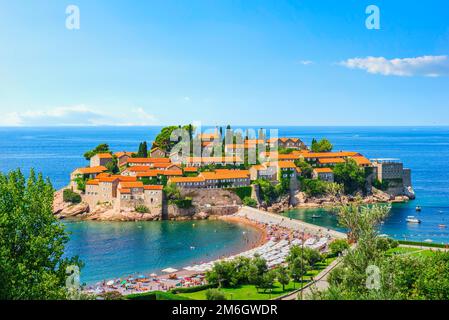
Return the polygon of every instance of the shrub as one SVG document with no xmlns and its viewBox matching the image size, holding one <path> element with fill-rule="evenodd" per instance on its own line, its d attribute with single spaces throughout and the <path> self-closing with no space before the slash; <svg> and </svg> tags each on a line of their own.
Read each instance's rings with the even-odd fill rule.
<svg viewBox="0 0 449 320">
<path fill-rule="evenodd" d="M 74 204 L 80 203 L 82 199 L 81 200 L 81 196 L 78 193 L 74 192 L 70 189 L 65 189 L 63 192 L 63 200 L 64 202 L 68 202 Z"/>
<path fill-rule="evenodd" d="M 186 197 L 185 199 L 181 199 L 173 200 L 169 203 L 171 203 L 177 206 L 178 208 L 185 209 L 192 207 L 192 198 Z"/>
<path fill-rule="evenodd" d="M 257 201 L 253 199 L 250 197 L 245 197 L 243 200 L 243 204 L 246 206 L 253 207 L 257 207 Z"/>
<path fill-rule="evenodd" d="M 170 292 L 174 294 L 191 293 L 192 293 L 209 289 L 213 288 L 217 288 L 215 284 L 204 284 L 206 285 L 202 285 L 190 287 L 184 287 L 172 289 Z"/>
<path fill-rule="evenodd" d="M 349 245 L 347 241 L 343 239 L 338 239 L 334 241 L 328 246 L 332 255 L 336 256 L 343 252 L 345 250 L 349 248 Z"/>
<path fill-rule="evenodd" d="M 252 189 L 252 187 L 251 186 L 248 186 L 244 187 L 230 188 L 227 190 L 234 192 L 242 201 L 247 197 L 251 197 Z"/>
<path fill-rule="evenodd" d="M 322 181 L 317 179 L 302 179 L 301 182 L 301 190 L 307 194 L 309 196 L 319 196 L 327 193 L 327 182 Z"/>
<path fill-rule="evenodd" d="M 377 248 L 378 250 L 382 251 L 386 251 L 390 249 L 395 248 L 399 246 L 399 242 L 390 238 L 386 238 L 381 237 L 377 238 L 377 244 L 376 242 Z"/>
<path fill-rule="evenodd" d="M 138 205 L 135 207 L 135 211 L 139 213 L 149 213 L 150 211 L 150 209 L 144 205 Z"/>
<path fill-rule="evenodd" d="M 225 294 L 219 290 L 217 289 L 210 289 L 206 291 L 206 299 L 209 300 L 226 300 Z"/>
</svg>

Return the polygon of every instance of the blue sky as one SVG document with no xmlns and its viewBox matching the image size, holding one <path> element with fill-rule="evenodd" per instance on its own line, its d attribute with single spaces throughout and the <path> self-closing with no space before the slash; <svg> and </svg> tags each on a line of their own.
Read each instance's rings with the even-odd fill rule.
<svg viewBox="0 0 449 320">
<path fill-rule="evenodd" d="M 179 1 L 28 0 L 14 1 L 0 0 L 0 110 L 2 114 L 0 125 L 28 126 L 37 125 L 127 125 L 174 124 L 200 121 L 204 124 L 299 125 L 449 125 L 449 4 L 446 0 L 421 2 L 369 0 L 325 1 L 321 0 L 297 1 L 274 0 L 208 1 L 191 0 Z M 365 8 L 372 3 L 380 8 L 381 30 L 367 30 Z M 69 30 L 65 28 L 66 8 L 71 3 L 80 8 L 80 30 Z"/>
</svg>

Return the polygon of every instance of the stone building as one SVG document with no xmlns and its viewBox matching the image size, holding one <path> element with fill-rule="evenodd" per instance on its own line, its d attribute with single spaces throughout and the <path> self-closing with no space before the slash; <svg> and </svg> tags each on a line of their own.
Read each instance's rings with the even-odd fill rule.
<svg viewBox="0 0 449 320">
<path fill-rule="evenodd" d="M 90 158 L 90 167 L 106 166 L 107 164 L 113 160 L 113 158 L 112 154 L 108 153 L 99 153 Z"/>
</svg>

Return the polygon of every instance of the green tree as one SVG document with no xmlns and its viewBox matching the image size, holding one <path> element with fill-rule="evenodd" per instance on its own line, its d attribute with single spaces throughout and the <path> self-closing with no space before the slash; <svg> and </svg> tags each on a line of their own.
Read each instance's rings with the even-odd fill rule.
<svg viewBox="0 0 449 320">
<path fill-rule="evenodd" d="M 174 131 L 180 128 L 178 127 L 180 126 L 170 126 L 166 127 L 163 127 L 161 131 L 156 137 L 153 145 L 152 148 L 158 147 L 163 150 L 169 152 L 172 148 L 178 141 L 171 141 L 170 137 L 173 132 Z"/>
<path fill-rule="evenodd" d="M 181 199 L 181 192 L 177 185 L 174 183 L 169 183 L 164 187 L 164 191 L 166 196 L 168 200 L 176 200 Z"/>
<path fill-rule="evenodd" d="M 44 180 L 40 173 L 37 177 L 32 169 L 27 180 L 19 170 L 10 172 L 8 175 L 0 174 L 0 299 L 63 299 L 67 297 L 67 291 L 65 287 L 67 275 L 66 268 L 72 265 L 80 268 L 82 265 L 78 258 L 63 258 L 64 248 L 69 238 L 62 224 L 57 221 L 53 214 L 53 202 L 54 190 L 50 182 Z"/>
<path fill-rule="evenodd" d="M 80 203 L 82 199 L 81 200 L 81 196 L 78 193 L 74 192 L 70 189 L 64 189 L 63 192 L 63 201 L 66 202 L 74 204 Z"/>
<path fill-rule="evenodd" d="M 84 175 L 80 174 L 75 177 L 74 181 L 76 184 L 79 191 L 85 192 L 87 179 Z"/>
<path fill-rule="evenodd" d="M 88 151 L 84 154 L 84 156 L 86 160 L 90 160 L 93 156 L 99 153 L 110 153 L 109 145 L 107 144 L 100 144 L 92 150 Z"/>
<path fill-rule="evenodd" d="M 302 159 L 297 159 L 299 160 L 295 160 L 295 165 L 299 168 L 301 169 L 301 173 L 302 177 L 309 179 L 313 178 L 312 177 L 313 167 L 308 163 Z"/>
<path fill-rule="evenodd" d="M 352 194 L 358 191 L 364 191 L 365 187 L 365 173 L 363 168 L 358 166 L 354 159 L 348 159 L 345 163 L 341 163 L 336 165 L 333 169 L 334 177 L 335 182 L 343 185 L 346 194 Z"/>
<path fill-rule="evenodd" d="M 106 163 L 105 167 L 107 168 L 107 172 L 111 173 L 112 174 L 116 174 L 120 172 L 120 170 L 118 166 L 118 160 L 116 156 L 114 155 L 112 158 L 112 160 Z"/>
<path fill-rule="evenodd" d="M 346 250 L 349 249 L 349 245 L 347 241 L 343 239 L 337 239 L 330 243 L 329 248 L 331 254 L 335 256 L 336 256 L 340 254 Z"/>
<path fill-rule="evenodd" d="M 148 150 L 147 143 L 145 140 L 143 143 L 142 141 L 139 145 L 138 151 L 136 157 L 141 158 L 147 158 L 148 156 Z"/>
<path fill-rule="evenodd" d="M 362 237 L 369 238 L 373 238 L 377 236 L 377 225 L 387 217 L 391 208 L 389 205 L 377 204 L 370 206 L 365 206 L 358 203 L 352 203 L 352 204 L 341 206 L 338 210 L 338 218 L 339 224 L 347 229 L 348 237 L 349 242 L 357 242 Z"/>
<path fill-rule="evenodd" d="M 330 141 L 324 138 L 324 139 L 321 140 L 317 142 L 314 138 L 311 146 L 311 150 L 314 152 L 328 152 L 332 151 L 333 147 L 333 146 L 330 142 Z"/>
<path fill-rule="evenodd" d="M 283 266 L 281 266 L 277 268 L 277 278 L 278 282 L 282 285 L 282 290 L 285 291 L 285 286 L 289 284 L 290 282 L 290 278 L 289 273 L 287 268 Z"/>
<path fill-rule="evenodd" d="M 245 206 L 254 207 L 254 208 L 257 207 L 257 201 L 250 197 L 246 197 L 243 199 L 243 203 Z"/>
</svg>

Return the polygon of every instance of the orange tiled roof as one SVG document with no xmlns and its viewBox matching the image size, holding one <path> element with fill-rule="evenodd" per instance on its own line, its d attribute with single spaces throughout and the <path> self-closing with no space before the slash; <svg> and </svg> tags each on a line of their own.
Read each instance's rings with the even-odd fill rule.
<svg viewBox="0 0 449 320">
<path fill-rule="evenodd" d="M 172 161 L 168 158 L 129 158 L 127 161 L 127 163 L 169 163 Z"/>
<path fill-rule="evenodd" d="M 301 141 L 300 140 L 299 138 L 289 138 L 283 137 L 281 138 L 271 138 L 267 140 L 268 142 L 272 143 L 277 141 L 281 141 L 283 143 L 288 142 L 286 141 L 290 140 L 296 143 L 297 142 Z"/>
<path fill-rule="evenodd" d="M 234 162 L 242 162 L 241 158 L 240 157 L 232 156 L 227 156 L 223 157 L 188 157 L 187 160 L 188 163 L 220 163 L 225 162 L 229 163 Z"/>
<path fill-rule="evenodd" d="M 115 175 L 113 176 L 118 178 L 120 182 L 130 182 L 137 181 L 137 178 L 135 177 L 119 175 Z"/>
<path fill-rule="evenodd" d="M 218 170 L 214 172 L 203 172 L 199 174 L 207 180 L 216 180 L 233 179 L 237 179 L 248 178 L 249 174 L 249 170 L 231 170 L 221 169 L 223 170 Z"/>
<path fill-rule="evenodd" d="M 194 167 L 187 167 L 183 168 L 184 172 L 198 172 L 198 168 Z"/>
<path fill-rule="evenodd" d="M 149 170 L 151 171 L 143 172 L 138 172 L 136 175 L 136 177 L 140 178 L 145 177 L 157 177 L 158 173 L 159 175 L 160 170 Z"/>
<path fill-rule="evenodd" d="M 92 167 L 80 168 L 76 169 L 82 174 L 90 174 L 101 173 L 108 170 L 107 169 L 107 168 L 103 166 L 95 166 L 97 167 Z"/>
<path fill-rule="evenodd" d="M 331 168 L 314 168 L 313 171 L 315 171 L 317 173 L 331 173 L 333 172 Z"/>
<path fill-rule="evenodd" d="M 145 185 L 144 188 L 146 190 L 163 190 L 163 186 L 161 185 Z"/>
<path fill-rule="evenodd" d="M 133 152 L 129 152 L 123 151 L 125 152 L 118 152 L 114 153 L 115 156 L 119 158 L 126 155 L 127 156 L 132 157 L 130 156 L 134 153 Z"/>
<path fill-rule="evenodd" d="M 319 158 L 318 161 L 318 163 L 323 164 L 328 164 L 341 163 L 345 163 L 345 159 L 341 158 Z"/>
<path fill-rule="evenodd" d="M 355 152 L 322 152 L 318 153 L 312 152 L 305 152 L 300 155 L 304 157 L 305 158 L 327 158 L 346 157 L 350 157 L 359 155 L 359 153 Z"/>
<path fill-rule="evenodd" d="M 99 154 L 95 154 L 101 159 L 109 159 L 113 157 L 112 154 L 108 153 L 97 153 Z"/>
<path fill-rule="evenodd" d="M 120 187 L 123 188 L 127 189 L 134 188 L 143 188 L 144 186 L 142 182 L 140 181 L 137 181 L 133 182 L 120 182 Z"/>
<path fill-rule="evenodd" d="M 287 161 L 279 161 L 278 164 L 279 168 L 286 168 L 295 169 L 296 167 L 297 166 L 293 163 L 295 162 Z"/>
<path fill-rule="evenodd" d="M 183 175 L 183 171 L 182 170 L 178 170 L 172 169 L 174 170 L 162 170 L 160 174 L 167 176 L 181 176 Z"/>
<path fill-rule="evenodd" d="M 99 180 L 95 179 L 91 180 L 88 180 L 86 183 L 86 185 L 97 185 L 99 184 Z"/>
<path fill-rule="evenodd" d="M 146 172 L 151 170 L 151 167 L 149 166 L 133 166 L 129 167 L 125 170 L 132 172 Z"/>
<path fill-rule="evenodd" d="M 129 189 L 124 188 L 120 188 L 118 189 L 121 194 L 127 194 L 131 193 L 131 190 Z"/>
<path fill-rule="evenodd" d="M 371 164 L 370 160 L 363 156 L 353 156 L 352 159 L 354 159 L 359 166 L 362 165 L 371 165 Z"/>
<path fill-rule="evenodd" d="M 105 182 L 110 183 L 115 181 L 118 180 L 118 177 L 114 176 L 104 176 L 97 179 L 101 182 Z"/>
</svg>

